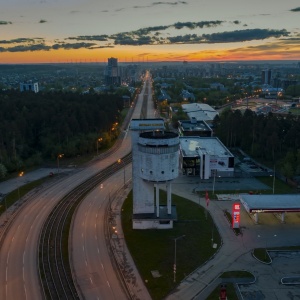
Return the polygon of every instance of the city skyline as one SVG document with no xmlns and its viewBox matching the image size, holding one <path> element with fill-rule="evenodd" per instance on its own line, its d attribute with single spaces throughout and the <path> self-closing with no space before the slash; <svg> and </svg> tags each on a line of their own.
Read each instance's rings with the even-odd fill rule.
<svg viewBox="0 0 300 300">
<path fill-rule="evenodd" d="M 108 57 L 118 57 L 119 62 L 188 61 L 226 61 L 249 60 L 300 60 L 300 28 L 299 23 L 300 9 L 298 0 L 290 0 L 275 4 L 272 0 L 261 1 L 229 0 L 225 2 L 216 0 L 164 1 L 159 2 L 130 0 L 125 3 L 118 0 L 113 1 L 79 0 L 42 0 L 38 1 L 34 0 L 13 0 L 2 4 L 0 15 L 0 63 L 52 63 L 85 61 L 86 62 L 106 62 Z"/>
</svg>

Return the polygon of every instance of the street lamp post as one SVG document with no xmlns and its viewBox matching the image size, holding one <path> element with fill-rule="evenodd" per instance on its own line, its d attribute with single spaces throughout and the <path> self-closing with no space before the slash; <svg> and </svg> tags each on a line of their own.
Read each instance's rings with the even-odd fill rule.
<svg viewBox="0 0 300 300">
<path fill-rule="evenodd" d="M 20 201 L 20 193 L 19 184 L 18 186 L 18 197 Z M 24 172 L 20 172 L 18 176 L 21 177 L 24 175 Z"/>
<path fill-rule="evenodd" d="M 96 144 L 97 142 L 97 156 L 98 156 L 99 142 L 102 142 L 103 139 L 102 138 L 98 138 Z"/>
<path fill-rule="evenodd" d="M 273 195 L 275 191 L 275 164 L 274 166 L 273 179 Z"/>
<path fill-rule="evenodd" d="M 5 193 L 4 198 L 5 212 L 5 220 L 9 219 L 8 218 L 7 209 L 6 194 Z"/>
<path fill-rule="evenodd" d="M 217 170 L 215 168 L 214 172 L 213 183 L 213 196 L 215 193 L 215 182 L 216 174 Z"/>
<path fill-rule="evenodd" d="M 176 281 L 176 276 L 177 260 L 177 240 L 182 238 L 186 236 L 185 235 L 181 235 L 183 236 L 180 236 L 174 239 L 174 244 L 175 242 L 174 247 L 175 247 L 174 252 L 174 264 L 173 268 L 174 278 L 174 284 Z"/>
<path fill-rule="evenodd" d="M 58 154 L 57 159 L 57 163 L 58 175 L 59 173 L 59 159 L 63 157 L 65 155 L 63 154 Z"/>
<path fill-rule="evenodd" d="M 122 159 L 118 159 L 118 161 L 116 161 L 120 164 L 121 162 L 123 165 L 123 182 L 124 180 L 123 184 L 125 190 L 125 184 L 126 180 L 125 175 L 125 164 L 123 160 Z"/>
</svg>

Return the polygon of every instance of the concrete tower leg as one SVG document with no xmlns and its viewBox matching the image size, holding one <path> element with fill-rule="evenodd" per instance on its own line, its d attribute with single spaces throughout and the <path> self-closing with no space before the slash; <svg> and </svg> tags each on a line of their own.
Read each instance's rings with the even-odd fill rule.
<svg viewBox="0 0 300 300">
<path fill-rule="evenodd" d="M 156 217 L 159 217 L 159 185 L 157 182 L 156 187 Z"/>
<path fill-rule="evenodd" d="M 171 191 L 171 182 L 167 182 L 167 209 L 169 216 L 172 212 L 171 207 L 172 206 Z"/>
<path fill-rule="evenodd" d="M 260 215 L 256 212 L 254 215 L 255 223 L 258 224 L 258 218 L 259 220 L 258 215 Z"/>
<path fill-rule="evenodd" d="M 284 223 L 285 223 L 285 212 L 282 212 L 281 215 L 281 222 Z"/>
</svg>

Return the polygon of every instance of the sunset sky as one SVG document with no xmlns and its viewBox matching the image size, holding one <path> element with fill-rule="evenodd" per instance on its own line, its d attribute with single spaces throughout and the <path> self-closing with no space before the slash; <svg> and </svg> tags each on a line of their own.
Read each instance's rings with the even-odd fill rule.
<svg viewBox="0 0 300 300">
<path fill-rule="evenodd" d="M 0 63 L 87 62 L 106 62 L 108 57 L 116 57 L 122 62 L 161 61 L 184 61 L 273 60 L 300 60 L 300 0 L 277 1 L 273 0 L 196 0 L 178 1 L 118 0 L 9 0 L 1 3 L 0 18 Z"/>
</svg>

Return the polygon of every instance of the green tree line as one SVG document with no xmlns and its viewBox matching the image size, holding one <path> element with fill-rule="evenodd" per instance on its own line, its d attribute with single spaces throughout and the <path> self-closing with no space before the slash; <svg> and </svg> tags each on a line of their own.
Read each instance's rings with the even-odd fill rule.
<svg viewBox="0 0 300 300">
<path fill-rule="evenodd" d="M 275 165 L 280 168 L 283 175 L 290 178 L 300 174 L 300 117 L 293 115 L 277 115 L 270 113 L 266 116 L 257 114 L 247 109 L 244 114 L 239 110 L 225 110 L 220 116 L 216 116 L 214 123 L 215 133 L 226 146 L 230 148 L 240 148 L 253 157 L 268 164 L 272 167 Z"/>
<path fill-rule="evenodd" d="M 118 129 L 116 125 L 120 120 L 120 113 L 123 108 L 123 101 L 120 96 L 111 94 L 86 94 L 57 92 L 53 93 L 38 93 L 10 91 L 0 93 L 0 162 L 3 175 L 3 166 L 10 172 L 17 171 L 24 167 L 39 164 L 44 160 L 55 159 L 59 153 L 64 153 L 64 157 L 74 157 L 79 155 L 83 155 L 95 152 L 97 140 L 101 137 L 101 146 L 108 146 L 115 137 L 116 139 Z"/>
</svg>

